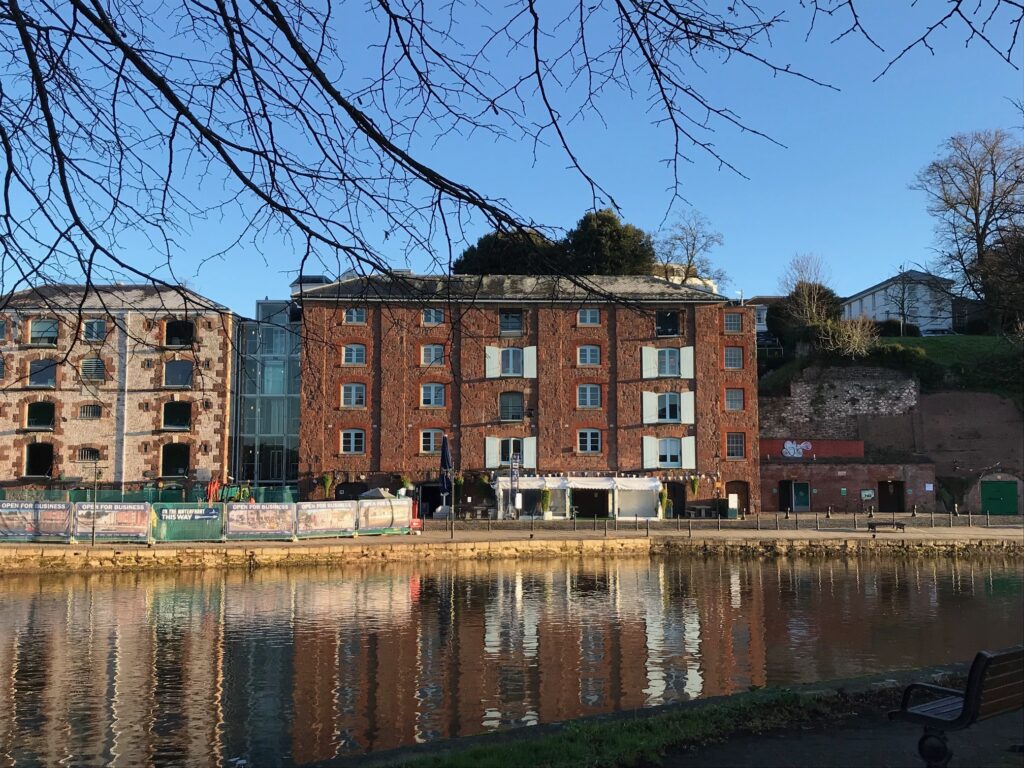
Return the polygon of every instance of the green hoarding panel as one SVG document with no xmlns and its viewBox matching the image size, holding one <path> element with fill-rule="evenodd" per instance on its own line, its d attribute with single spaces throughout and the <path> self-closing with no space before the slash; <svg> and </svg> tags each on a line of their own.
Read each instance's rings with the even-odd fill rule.
<svg viewBox="0 0 1024 768">
<path fill-rule="evenodd" d="M 155 503 L 153 507 L 153 537 L 156 541 L 169 542 L 200 541 L 220 541 L 223 537 L 223 505 L 216 504 Z"/>
<path fill-rule="evenodd" d="M 981 481 L 981 497 L 982 513 L 987 513 L 991 515 L 1014 515 L 1019 513 L 1017 490 L 1017 483 L 1013 481 Z"/>
</svg>

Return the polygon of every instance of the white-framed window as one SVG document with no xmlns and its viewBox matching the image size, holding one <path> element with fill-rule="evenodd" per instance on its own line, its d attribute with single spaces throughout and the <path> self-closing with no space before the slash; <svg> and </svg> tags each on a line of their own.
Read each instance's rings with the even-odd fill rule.
<svg viewBox="0 0 1024 768">
<path fill-rule="evenodd" d="M 421 347 L 421 364 L 425 366 L 444 366 L 444 345 L 440 344 L 426 344 Z"/>
<path fill-rule="evenodd" d="M 523 456 L 523 442 L 521 438 L 505 438 L 500 441 L 499 459 L 501 465 L 510 465 L 512 454 L 519 454 L 521 461 Z"/>
<path fill-rule="evenodd" d="M 740 388 L 727 388 L 725 391 L 725 411 L 743 411 L 745 408 L 745 396 L 744 389 Z"/>
<path fill-rule="evenodd" d="M 92 319 L 84 321 L 83 327 L 83 339 L 88 342 L 102 342 L 106 336 L 106 321 L 102 319 Z"/>
<path fill-rule="evenodd" d="M 348 307 L 344 313 L 344 323 L 361 325 L 366 323 L 366 309 L 363 307 Z"/>
<path fill-rule="evenodd" d="M 355 429 L 341 431 L 341 453 L 346 454 L 361 454 L 365 453 L 365 430 Z"/>
<path fill-rule="evenodd" d="M 362 344 L 345 344 L 343 352 L 343 364 L 348 365 L 365 365 L 366 361 L 366 347 Z"/>
<path fill-rule="evenodd" d="M 523 312 L 521 309 L 499 309 L 499 327 L 501 335 L 521 335 L 524 329 Z"/>
<path fill-rule="evenodd" d="M 342 407 L 351 408 L 362 408 L 366 406 L 366 389 L 365 384 L 359 383 L 351 383 L 342 385 Z"/>
<path fill-rule="evenodd" d="M 94 420 L 102 418 L 102 406 L 99 404 L 87 404 L 80 406 L 79 412 L 79 418 L 85 420 Z"/>
<path fill-rule="evenodd" d="M 601 453 L 601 430 L 593 429 L 578 430 L 578 451 L 581 453 Z"/>
<path fill-rule="evenodd" d="M 522 392 L 514 391 L 504 392 L 499 395 L 499 417 L 501 421 L 522 421 L 524 417 L 524 396 Z"/>
<path fill-rule="evenodd" d="M 595 308 L 586 308 L 578 310 L 577 321 L 578 325 L 583 326 L 595 326 L 600 325 L 600 310 Z"/>
<path fill-rule="evenodd" d="M 30 321 L 30 326 L 29 343 L 33 345 L 44 346 L 56 346 L 58 338 L 58 321 L 55 319 L 35 319 Z"/>
<path fill-rule="evenodd" d="M 593 384 L 585 384 L 577 386 L 577 406 L 580 408 L 601 408 L 601 389 L 599 385 Z"/>
<path fill-rule="evenodd" d="M 443 435 L 442 429 L 429 429 L 421 431 L 420 435 L 421 443 L 421 453 L 428 454 L 433 454 L 440 453 Z"/>
<path fill-rule="evenodd" d="M 767 321 L 767 308 L 760 307 L 756 309 L 756 321 L 757 325 L 762 326 L 766 325 Z"/>
<path fill-rule="evenodd" d="M 425 326 L 436 326 L 442 324 L 444 321 L 444 310 L 440 308 L 426 308 L 422 310 L 421 323 Z"/>
<path fill-rule="evenodd" d="M 520 348 L 502 348 L 500 354 L 500 371 L 502 376 L 523 376 L 523 350 Z"/>
<path fill-rule="evenodd" d="M 443 407 L 445 404 L 445 387 L 443 384 L 430 383 L 421 385 L 421 399 L 420 404 L 424 407 Z"/>
<path fill-rule="evenodd" d="M 726 436 L 726 459 L 740 459 L 745 458 L 745 433 L 739 432 L 729 432 Z"/>
<path fill-rule="evenodd" d="M 674 468 L 681 467 L 681 439 L 677 438 L 663 438 L 658 440 L 658 457 L 659 467 Z"/>
<path fill-rule="evenodd" d="M 657 418 L 659 422 L 678 422 L 681 420 L 680 403 L 680 397 L 679 393 L 671 392 L 673 393 L 662 393 L 658 395 L 658 403 Z"/>
<path fill-rule="evenodd" d="M 599 346 L 593 345 L 586 345 L 578 347 L 578 365 L 585 366 L 596 366 L 600 365 L 601 351 Z"/>
<path fill-rule="evenodd" d="M 729 346 L 724 348 L 724 367 L 728 370 L 737 370 L 743 368 L 743 351 L 742 347 Z"/>
<path fill-rule="evenodd" d="M 80 368 L 80 373 L 82 380 L 89 381 L 103 381 L 105 378 L 105 364 L 103 360 L 99 358 L 88 358 L 81 361 Z"/>
<path fill-rule="evenodd" d="M 658 375 L 665 377 L 679 377 L 680 373 L 680 352 L 678 348 L 660 348 L 657 353 L 658 367 Z"/>
<path fill-rule="evenodd" d="M 729 333 L 733 333 L 742 332 L 742 314 L 737 312 L 726 312 L 724 318 L 724 330 Z"/>
</svg>

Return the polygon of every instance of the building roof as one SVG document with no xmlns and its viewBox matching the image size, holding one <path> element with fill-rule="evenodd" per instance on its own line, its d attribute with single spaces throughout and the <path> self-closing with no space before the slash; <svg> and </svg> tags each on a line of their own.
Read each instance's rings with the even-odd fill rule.
<svg viewBox="0 0 1024 768">
<path fill-rule="evenodd" d="M 130 311 L 159 312 L 163 311 L 188 312 L 210 312 L 227 313 L 229 309 L 187 288 L 148 284 L 110 284 L 86 286 L 69 284 L 46 284 L 15 292 L 0 298 L 0 309 L 12 310 L 81 311 L 101 311 L 105 312 Z"/>
<path fill-rule="evenodd" d="M 620 276 L 594 275 L 568 276 L 476 275 L 440 275 L 374 274 L 366 276 L 346 277 L 325 285 L 305 286 L 292 294 L 305 300 L 418 301 L 440 300 L 451 301 L 580 302 L 596 300 L 638 302 L 723 302 L 727 298 L 710 290 L 693 286 L 676 284 L 652 275 Z"/>
<path fill-rule="evenodd" d="M 743 303 L 747 305 L 768 306 L 783 300 L 787 297 L 780 295 L 759 295 L 744 299 Z"/>
<path fill-rule="evenodd" d="M 850 302 L 877 291 L 901 280 L 905 281 L 910 284 L 938 284 L 944 287 L 951 285 L 955 281 L 918 270 L 905 270 L 878 283 L 842 299 L 843 304 Z"/>
</svg>

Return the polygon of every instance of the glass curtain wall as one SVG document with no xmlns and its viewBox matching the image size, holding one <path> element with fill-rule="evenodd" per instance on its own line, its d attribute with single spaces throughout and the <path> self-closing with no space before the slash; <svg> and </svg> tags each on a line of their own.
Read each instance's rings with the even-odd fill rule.
<svg viewBox="0 0 1024 768">
<path fill-rule="evenodd" d="M 298 445 L 300 382 L 300 322 L 289 322 L 289 301 L 264 301 L 257 303 L 256 321 L 242 324 L 239 348 L 238 417 L 236 438 L 235 473 L 236 482 L 258 485 L 278 485 L 295 483 L 298 478 Z"/>
</svg>

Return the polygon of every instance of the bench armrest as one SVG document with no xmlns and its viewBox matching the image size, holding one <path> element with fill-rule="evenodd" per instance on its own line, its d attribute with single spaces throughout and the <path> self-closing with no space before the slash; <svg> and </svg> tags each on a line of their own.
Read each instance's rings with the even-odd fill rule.
<svg viewBox="0 0 1024 768">
<path fill-rule="evenodd" d="M 912 694 L 916 690 L 922 690 L 945 696 L 955 696 L 963 699 L 966 694 L 962 691 L 925 683 L 911 683 L 904 691 L 900 707 L 901 711 L 907 711 Z"/>
</svg>

